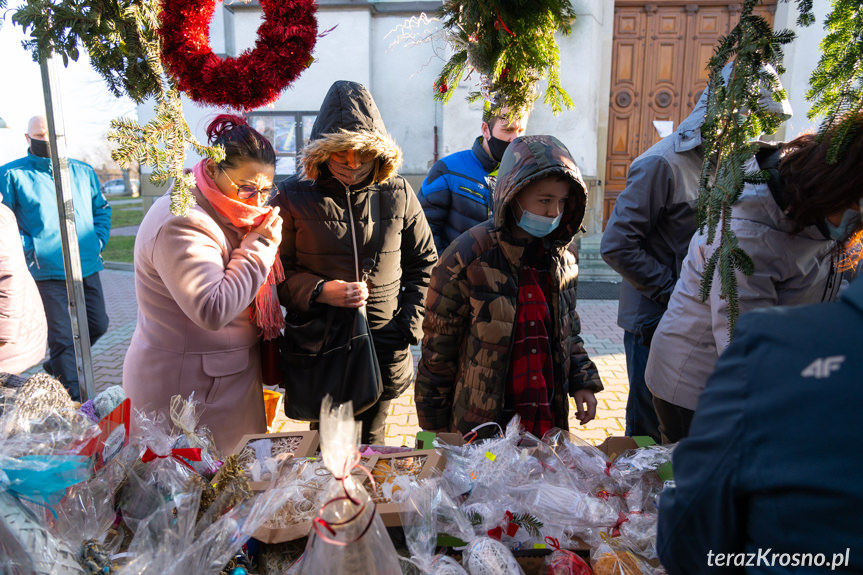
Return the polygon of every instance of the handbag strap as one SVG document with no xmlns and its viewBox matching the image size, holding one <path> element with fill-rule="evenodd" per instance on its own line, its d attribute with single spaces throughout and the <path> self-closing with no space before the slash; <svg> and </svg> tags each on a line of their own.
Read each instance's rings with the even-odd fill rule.
<svg viewBox="0 0 863 575">
<path fill-rule="evenodd" d="M 378 186 L 372 186 L 368 193 L 370 213 L 376 215 L 372 219 L 372 245 L 377 239 L 377 248 L 373 256 L 365 259 L 362 264 L 367 264 L 366 260 L 370 260 L 370 265 L 360 265 L 362 262 L 357 262 L 357 268 L 363 270 L 364 280 L 368 274 L 370 274 L 377 262 L 377 257 L 382 246 L 382 233 L 380 233 L 381 221 L 380 196 L 380 191 Z M 324 344 L 332 331 L 332 326 L 336 315 L 340 312 L 341 308 L 328 306 L 327 315 L 324 331 Z M 368 321 L 365 309 L 365 305 L 361 308 L 358 308 L 353 315 L 353 321 L 351 327 L 351 332 L 353 336 L 357 331 L 358 316 L 361 312 L 366 318 L 365 325 L 368 326 Z M 321 348 L 316 355 L 319 359 L 322 355 L 326 346 L 322 344 Z M 344 376 L 346 380 L 348 376 L 347 372 Z M 348 209 L 352 209 L 349 204 Z M 354 242 L 357 239 L 352 238 Z M 367 332 L 371 335 L 370 330 Z"/>
<path fill-rule="evenodd" d="M 362 262 L 357 262 L 358 268 L 363 271 L 362 279 L 365 281 L 371 273 L 377 264 L 383 241 L 381 213 L 380 198 L 381 191 L 379 186 L 375 185 L 370 187 L 368 194 L 369 202 L 369 211 L 371 218 L 372 235 L 370 245 L 375 246 L 374 251 L 371 255 L 366 257 Z"/>
</svg>

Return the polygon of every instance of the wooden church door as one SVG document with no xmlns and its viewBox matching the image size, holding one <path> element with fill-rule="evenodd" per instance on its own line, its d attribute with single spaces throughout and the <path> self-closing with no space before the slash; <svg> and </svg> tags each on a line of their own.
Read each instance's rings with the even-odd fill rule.
<svg viewBox="0 0 863 575">
<path fill-rule="evenodd" d="M 703 0 L 699 2 L 672 0 L 615 0 L 615 11 L 606 167 L 603 209 L 603 229 L 611 213 L 617 196 L 625 186 L 627 172 L 631 161 L 660 139 L 657 127 L 674 129 L 688 116 L 707 84 L 708 76 L 705 68 L 721 36 L 726 35 L 739 20 L 741 3 L 715 0 Z M 772 24 L 777 0 L 764 0 L 757 10 Z"/>
</svg>

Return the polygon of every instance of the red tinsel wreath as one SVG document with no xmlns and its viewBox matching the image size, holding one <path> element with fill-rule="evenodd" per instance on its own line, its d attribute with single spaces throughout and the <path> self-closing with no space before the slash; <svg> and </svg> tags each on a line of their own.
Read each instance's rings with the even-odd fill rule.
<svg viewBox="0 0 863 575">
<path fill-rule="evenodd" d="M 311 53 L 317 38 L 316 4 L 314 0 L 260 0 L 264 18 L 253 50 L 247 50 L 237 57 L 222 60 L 211 51 L 209 40 L 209 27 L 215 8 L 215 0 L 162 0 L 159 34 L 162 44 L 162 59 L 168 71 L 177 81 L 177 87 L 195 102 L 247 110 L 271 103 L 312 61 Z"/>
</svg>

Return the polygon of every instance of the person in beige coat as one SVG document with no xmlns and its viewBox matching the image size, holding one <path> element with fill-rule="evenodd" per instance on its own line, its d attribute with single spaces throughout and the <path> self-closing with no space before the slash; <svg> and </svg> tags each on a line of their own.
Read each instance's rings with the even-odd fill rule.
<svg viewBox="0 0 863 575">
<path fill-rule="evenodd" d="M 744 173 L 761 171 L 769 177 L 768 183 L 747 183 L 734 206 L 729 225 L 736 234 L 738 244 L 748 255 L 754 268 L 750 275 L 735 270 L 740 314 L 766 307 L 800 305 L 833 301 L 839 294 L 842 270 L 855 266 L 851 254 L 860 254 L 860 233 L 863 228 L 863 178 L 859 166 L 863 158 L 863 112 L 851 117 L 851 133 L 840 161 L 830 163 L 828 154 L 837 131 L 835 125 L 820 136 L 804 134 L 778 147 L 767 144 L 743 165 Z M 653 337 L 646 369 L 646 383 L 653 395 L 663 443 L 674 443 L 686 437 L 701 396 L 719 358 L 730 342 L 727 298 L 721 297 L 718 267 L 710 269 L 709 263 L 718 246 L 719 236 L 711 243 L 706 230 L 694 236 L 665 313 Z M 714 273 L 713 286 L 707 298 L 702 298 L 702 280 L 705 273 Z M 813 381 L 813 394 L 817 386 L 817 376 Z"/>
<path fill-rule="evenodd" d="M 183 217 L 171 214 L 169 194 L 158 199 L 148 211 L 137 234 L 134 254 L 138 320 L 124 363 L 123 386 L 135 409 L 167 412 L 172 395 L 193 396 L 199 402 L 200 422 L 212 431 L 218 450 L 230 452 L 244 434 L 267 432 L 261 377 L 260 340 L 274 338 L 284 323 L 273 288 L 281 276 L 277 250 L 281 239 L 281 220 L 278 209 L 264 206 L 273 190 L 275 155 L 270 143 L 238 116 L 218 116 L 207 129 L 210 144 L 224 146 L 226 155 L 222 163 L 205 158 L 193 170 L 197 185 L 192 190 L 197 204 Z"/>
<path fill-rule="evenodd" d="M 45 357 L 47 340 L 47 324 L 41 298 L 34 280 L 27 267 L 16 219 L 13 213 L 7 206 L 0 203 L 0 372 L 18 374 L 37 364 Z"/>
</svg>

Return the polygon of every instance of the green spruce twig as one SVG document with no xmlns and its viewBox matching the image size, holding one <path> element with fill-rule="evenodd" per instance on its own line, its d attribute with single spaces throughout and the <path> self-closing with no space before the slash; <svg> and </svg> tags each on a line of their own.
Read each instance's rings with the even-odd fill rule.
<svg viewBox="0 0 863 575">
<path fill-rule="evenodd" d="M 706 230 L 708 244 L 717 246 L 705 267 L 701 288 L 702 299 L 706 300 L 713 286 L 714 273 L 718 270 L 721 297 L 728 301 L 729 333 L 730 338 L 739 313 L 736 271 L 748 275 L 753 271 L 753 262 L 740 246 L 731 225 L 732 207 L 739 198 L 746 183 L 759 183 L 765 181 L 767 175 L 759 171 L 746 173 L 744 167 L 759 147 L 751 141 L 760 134 L 773 134 L 784 119 L 768 111 L 759 101 L 762 90 L 772 92 L 774 100 L 779 101 L 786 96 L 778 84 L 778 80 L 765 69 L 764 64 L 772 65 L 778 73 L 782 73 L 783 46 L 793 40 L 795 34 L 790 31 L 774 32 L 765 19 L 752 13 L 758 0 L 745 0 L 739 23 L 721 41 L 709 63 L 708 106 L 702 132 L 704 161 L 697 204 L 697 225 L 702 233 Z M 725 79 L 723 69 L 733 60 L 733 66 Z M 802 11 L 806 9 L 806 1 L 800 1 Z"/>
<path fill-rule="evenodd" d="M 467 517 L 470 522 L 472 526 L 476 526 L 480 525 L 484 522 L 484 518 L 478 511 L 474 510 L 469 510 L 467 513 Z"/>
<path fill-rule="evenodd" d="M 129 118 L 115 119 L 107 138 L 119 145 L 111 156 L 121 167 L 127 168 L 135 162 L 152 167 L 150 181 L 157 184 L 173 179 L 171 210 L 178 215 L 184 214 L 195 202 L 189 188 L 195 185 L 194 176 L 184 173 L 185 151 L 190 147 L 202 156 L 220 160 L 224 158 L 223 150 L 200 144 L 192 134 L 185 120 L 180 95 L 172 79 L 167 78 L 161 62 L 161 46 L 156 32 L 159 25 L 158 15 L 161 8 L 159 0 L 29 0 L 13 14 L 13 22 L 22 26 L 30 37 L 23 43 L 26 49 L 31 50 L 36 61 L 54 54 L 61 56 L 65 64 L 79 58 L 79 45 L 87 50 L 92 66 L 100 73 L 110 91 L 117 97 L 126 95 L 139 104 L 152 97 L 156 103 L 156 117 L 144 126 Z"/>
<path fill-rule="evenodd" d="M 522 513 L 520 514 L 514 514 L 512 522 L 520 527 L 525 529 L 532 537 L 537 538 L 541 537 L 541 531 L 540 531 L 544 524 L 534 515 L 527 513 Z"/>
<path fill-rule="evenodd" d="M 827 34 L 821 43 L 821 58 L 810 78 L 810 89 L 805 97 L 813 103 L 807 116 L 811 119 L 820 115 L 824 118 L 819 134 L 836 127 L 828 153 L 828 162 L 836 163 L 853 135 L 851 128 L 851 119 L 863 109 L 863 13 L 859 0 L 833 0 L 832 9 L 825 22 Z"/>
</svg>

